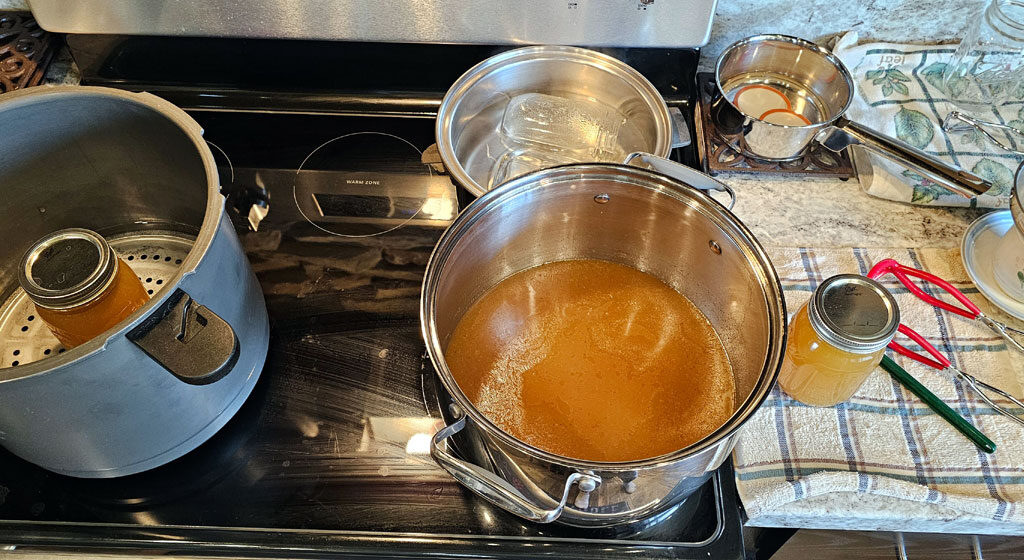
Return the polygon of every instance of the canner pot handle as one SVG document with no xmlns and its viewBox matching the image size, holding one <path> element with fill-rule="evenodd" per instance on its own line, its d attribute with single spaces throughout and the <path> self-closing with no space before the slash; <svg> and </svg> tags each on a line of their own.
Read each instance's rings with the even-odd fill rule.
<svg viewBox="0 0 1024 560">
<path fill-rule="evenodd" d="M 732 210 L 736 201 L 736 195 L 732 188 L 720 181 L 689 167 L 666 158 L 643 152 L 635 152 L 628 155 L 623 163 L 630 166 L 633 161 L 638 159 L 660 173 L 664 174 L 681 181 L 694 188 L 704 191 L 712 190 L 727 193 L 730 199 L 726 209 Z"/>
<path fill-rule="evenodd" d="M 143 322 L 128 333 L 126 337 L 178 379 L 186 383 L 196 385 L 206 385 L 221 379 L 232 369 L 239 356 L 239 341 L 232 327 L 220 317 L 196 301 L 185 291 L 177 289 L 166 301 Z"/>
<path fill-rule="evenodd" d="M 555 507 L 550 509 L 536 503 L 499 476 L 479 466 L 460 460 L 449 452 L 446 440 L 460 431 L 465 427 L 468 416 L 463 417 L 438 431 L 431 440 L 431 455 L 440 465 L 460 483 L 478 495 L 496 506 L 525 519 L 540 523 L 550 523 L 560 516 L 567 502 L 572 486 L 578 484 L 583 491 L 592 491 L 601 483 L 600 479 L 594 476 L 580 473 L 572 473 L 566 479 L 561 498 Z"/>
</svg>

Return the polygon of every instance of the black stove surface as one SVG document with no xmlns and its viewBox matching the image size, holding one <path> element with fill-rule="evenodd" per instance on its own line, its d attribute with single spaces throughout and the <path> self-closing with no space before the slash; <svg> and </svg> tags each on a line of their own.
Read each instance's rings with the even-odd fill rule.
<svg viewBox="0 0 1024 560">
<path fill-rule="evenodd" d="M 240 412 L 213 438 L 181 459 L 146 473 L 110 480 L 80 480 L 48 473 L 0 449 L 0 543 L 26 546 L 151 549 L 163 552 L 308 556 L 344 555 L 521 557 L 526 556 L 600 557 L 743 558 L 738 504 L 728 464 L 671 516 L 637 534 L 626 534 L 529 523 L 488 504 L 460 486 L 429 457 L 429 441 L 442 422 L 432 410 L 432 374 L 419 331 L 418 305 L 423 269 L 437 238 L 467 199 L 448 179 L 416 159 L 434 142 L 431 117 L 192 110 L 221 164 L 221 177 L 233 199 L 255 189 L 269 196 L 269 213 L 252 232 L 244 215 L 232 216 L 265 295 L 272 327 L 268 359 L 255 390 Z M 694 153 L 686 148 L 673 156 L 694 165 Z"/>
</svg>

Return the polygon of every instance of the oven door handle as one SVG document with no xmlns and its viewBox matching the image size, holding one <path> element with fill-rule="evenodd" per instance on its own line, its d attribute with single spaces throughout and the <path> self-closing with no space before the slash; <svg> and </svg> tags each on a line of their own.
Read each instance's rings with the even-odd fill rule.
<svg viewBox="0 0 1024 560">
<path fill-rule="evenodd" d="M 549 523 L 557 519 L 565 508 L 572 487 L 578 484 L 583 492 L 590 492 L 600 483 L 600 479 L 594 476 L 575 472 L 567 477 L 560 500 L 554 508 L 548 509 L 543 505 L 536 504 L 505 480 L 493 472 L 455 457 L 449 450 L 446 440 L 466 427 L 468 416 L 463 417 L 438 431 L 431 440 L 431 454 L 435 461 L 465 487 L 496 506 L 525 519 L 540 523 Z"/>
</svg>

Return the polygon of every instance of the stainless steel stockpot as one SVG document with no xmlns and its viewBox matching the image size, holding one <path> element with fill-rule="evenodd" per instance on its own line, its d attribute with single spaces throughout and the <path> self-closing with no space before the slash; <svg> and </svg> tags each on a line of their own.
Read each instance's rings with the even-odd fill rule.
<svg viewBox="0 0 1024 560">
<path fill-rule="evenodd" d="M 717 128 L 734 149 L 761 159 L 788 160 L 801 156 L 812 141 L 837 152 L 852 146 L 858 146 L 917 171 L 953 192 L 969 197 L 985 193 L 992 187 L 991 182 L 970 172 L 948 164 L 899 140 L 847 119 L 845 114 L 853 100 L 855 83 L 849 71 L 833 53 L 809 41 L 785 35 L 758 35 L 741 40 L 727 47 L 716 61 L 715 76 L 717 89 L 711 107 L 711 113 Z M 743 113 L 730 97 L 731 93 L 751 84 L 765 85 L 789 92 L 796 98 L 793 109 L 810 123 L 802 126 L 777 124 Z"/>
<path fill-rule="evenodd" d="M 562 46 L 533 46 L 506 51 L 485 60 L 465 72 L 448 90 L 438 110 L 436 125 L 436 142 L 442 162 L 456 183 L 477 197 L 488 191 L 488 181 L 496 158 L 508 150 L 498 134 L 506 105 L 514 96 L 527 93 L 565 94 L 596 99 L 616 109 L 626 117 L 634 134 L 620 139 L 626 152 L 644 152 L 667 158 L 673 146 L 674 130 L 685 129 L 680 116 L 671 114 L 657 89 L 639 72 L 615 58 L 592 50 Z M 684 141 L 675 138 L 676 145 Z"/>
<path fill-rule="evenodd" d="M 693 185 L 653 171 L 616 164 L 578 164 L 540 170 L 512 180 L 472 202 L 443 235 L 427 266 L 421 301 L 422 328 L 430 359 L 435 367 L 441 404 L 447 426 L 433 437 L 433 457 L 463 485 L 500 507 L 529 520 L 583 526 L 610 526 L 641 521 L 670 509 L 697 489 L 731 453 L 741 426 L 754 414 L 774 384 L 784 351 L 786 319 L 785 302 L 775 270 L 754 236 L 731 212 Z M 491 287 L 516 272 L 548 262 L 585 258 L 603 259 L 628 265 L 660 278 L 694 302 L 711 321 L 722 340 L 734 370 L 737 389 L 735 413 L 723 426 L 699 442 L 670 454 L 639 461 L 609 463 L 573 459 L 545 452 L 508 435 L 478 411 L 458 386 L 445 361 L 444 351 L 456 324 L 469 307 Z M 467 460 L 458 457 L 448 449 L 452 440 Z M 622 391 L 643 390 L 640 385 Z"/>
<path fill-rule="evenodd" d="M 208 439 L 232 417 L 252 391 L 265 360 L 270 329 L 262 293 L 224 209 L 216 165 L 198 124 L 180 109 L 155 96 L 94 87 L 31 88 L 0 96 L 0 184 L 5 210 L 0 248 L 0 350 L 0 423 L 0 445 L 23 458 L 55 472 L 78 477 L 115 477 L 143 471 L 174 460 Z M 101 233 L 145 282 L 152 299 L 129 317 L 93 340 L 64 352 L 38 318 L 16 278 L 22 254 L 42 236 L 67 227 L 84 227 Z"/>
</svg>

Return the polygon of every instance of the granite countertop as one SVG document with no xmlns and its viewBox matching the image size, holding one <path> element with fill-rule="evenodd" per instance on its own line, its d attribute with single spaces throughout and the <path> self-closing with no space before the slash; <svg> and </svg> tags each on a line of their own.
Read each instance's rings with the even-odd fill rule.
<svg viewBox="0 0 1024 560">
<path fill-rule="evenodd" d="M 734 212 L 755 234 L 763 245 L 786 247 L 800 246 L 815 247 L 957 247 L 967 226 L 986 210 L 962 208 L 923 207 L 884 200 L 865 194 L 856 179 L 847 180 L 812 178 L 790 178 L 732 173 L 723 173 L 717 177 L 734 188 L 738 199 Z"/>
</svg>

